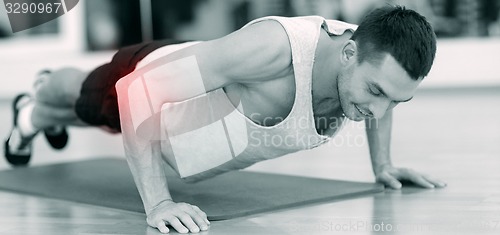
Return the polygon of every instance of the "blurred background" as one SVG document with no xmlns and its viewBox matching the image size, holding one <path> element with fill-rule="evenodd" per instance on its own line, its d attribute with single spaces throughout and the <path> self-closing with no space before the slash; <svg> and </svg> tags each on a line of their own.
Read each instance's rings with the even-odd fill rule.
<svg viewBox="0 0 500 235">
<path fill-rule="evenodd" d="M 11 124 L 10 101 L 16 93 L 30 90 L 36 73 L 44 68 L 56 69 L 67 65 L 89 70 L 109 60 L 118 48 L 139 42 L 167 38 L 190 40 L 208 40 L 220 37 L 238 29 L 251 20 L 268 15 L 291 16 L 316 15 L 357 24 L 365 14 L 375 7 L 390 3 L 404 5 L 426 16 L 433 26 L 438 36 L 438 50 L 433 69 L 420 88 L 420 92 L 411 103 L 397 108 L 394 131 L 395 162 L 418 164 L 424 168 L 429 161 L 459 158 L 474 158 L 479 156 L 498 157 L 500 153 L 500 61 L 500 0 L 267 0 L 81 0 L 75 8 L 53 21 L 12 35 L 4 5 L 0 5 L 0 72 L 3 83 L 0 87 L 0 112 L 4 113 L 1 118 L 0 135 L 7 135 Z M 250 169 L 327 177 L 366 180 L 372 179 L 366 142 L 350 146 L 338 141 L 359 137 L 364 138 L 363 124 L 346 127 L 330 145 L 289 157 L 287 163 L 277 160 L 255 165 Z M 110 155 L 124 157 L 120 135 L 107 135 L 98 130 L 72 128 L 70 144 L 66 150 L 59 152 L 52 151 L 41 137 L 36 140 L 33 164 L 54 162 Z M 352 169 L 352 175 L 339 175 L 331 166 L 344 169 Z M 0 168 L 8 166 L 0 159 Z M 318 160 L 313 165 L 311 154 Z M 309 169 L 304 169 L 304 161 L 308 163 Z M 426 159 L 419 162 L 411 159 Z M 28 16 L 27 21 L 36 20 Z"/>
<path fill-rule="evenodd" d="M 387 4 L 399 4 L 415 10 L 426 16 L 433 26 L 439 38 L 437 59 L 429 77 L 423 86 L 439 87 L 500 85 L 499 68 L 495 65 L 500 59 L 500 0 L 422 0 L 418 1 L 402 0 L 166 0 L 82 0 L 74 9 L 57 19 L 34 28 L 13 34 L 10 29 L 8 18 L 4 6 L 0 6 L 0 66 L 2 73 L 8 77 L 2 79 L 9 82 L 0 87 L 0 97 L 9 97 L 20 91 L 30 88 L 35 72 L 44 67 L 55 68 L 67 65 L 77 66 L 84 69 L 90 69 L 107 60 L 117 48 L 144 41 L 167 38 L 190 40 L 208 40 L 220 37 L 238 29 L 253 19 L 270 15 L 288 16 L 319 15 L 329 19 L 336 19 L 357 24 L 365 14 L 375 7 Z M 26 21 L 36 21 L 37 15 L 27 15 Z"/>
</svg>

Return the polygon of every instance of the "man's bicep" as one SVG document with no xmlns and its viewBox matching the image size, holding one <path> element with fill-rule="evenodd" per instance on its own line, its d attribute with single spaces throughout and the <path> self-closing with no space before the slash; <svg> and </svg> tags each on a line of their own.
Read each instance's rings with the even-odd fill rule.
<svg viewBox="0 0 500 235">
<path fill-rule="evenodd" d="M 231 83 L 250 83 L 269 80 L 269 79 L 278 78 L 282 72 L 290 68 L 291 62 L 291 50 L 289 41 L 285 30 L 278 21 L 271 20 L 266 20 L 248 26 L 219 39 L 211 41 L 208 49 L 212 55 L 210 59 L 215 72 L 223 77 L 227 81 Z"/>
<path fill-rule="evenodd" d="M 134 71 L 125 78 L 131 84 L 137 80 L 137 85 L 133 90 L 145 94 L 149 99 L 149 104 L 154 111 L 158 111 L 164 103 L 183 101 L 236 82 L 255 82 L 261 80 L 267 80 L 284 70 L 288 69 L 291 62 L 291 51 L 285 31 L 279 23 L 274 21 L 264 21 L 245 28 L 219 39 L 201 43 L 181 49 L 158 59 Z M 138 97 L 144 94 L 137 94 Z"/>
<path fill-rule="evenodd" d="M 217 76 L 214 64 L 207 59 L 208 56 L 205 43 L 199 43 L 199 44 L 171 53 L 149 63 L 136 70 L 127 76 L 129 80 L 142 80 L 144 90 L 151 99 L 151 105 L 158 110 L 163 103 L 178 102 L 203 94 L 207 92 L 224 86 L 225 82 L 222 76 Z"/>
</svg>

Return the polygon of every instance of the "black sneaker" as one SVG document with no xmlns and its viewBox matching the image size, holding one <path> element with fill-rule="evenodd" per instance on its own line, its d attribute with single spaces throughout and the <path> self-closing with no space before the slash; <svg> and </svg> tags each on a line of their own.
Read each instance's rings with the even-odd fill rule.
<svg viewBox="0 0 500 235">
<path fill-rule="evenodd" d="M 24 99 L 31 99 L 28 94 L 23 93 L 16 96 L 12 103 L 13 117 L 13 126 L 11 131 L 4 144 L 4 153 L 7 161 L 14 166 L 23 166 L 28 164 L 31 158 L 32 146 L 32 141 L 36 134 L 29 136 L 22 136 L 20 131 L 17 125 L 17 119 L 20 108 L 27 103 L 19 104 Z"/>
<path fill-rule="evenodd" d="M 44 134 L 46 138 L 46 139 L 52 148 L 59 150 L 64 148 L 67 144 L 69 137 L 66 128 L 63 126 L 59 126 L 57 127 L 49 128 L 45 130 L 44 129 Z"/>
</svg>

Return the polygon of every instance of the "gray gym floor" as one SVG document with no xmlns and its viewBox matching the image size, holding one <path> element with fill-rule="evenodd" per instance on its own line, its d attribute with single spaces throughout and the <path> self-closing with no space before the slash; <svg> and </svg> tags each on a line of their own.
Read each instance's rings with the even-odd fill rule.
<svg viewBox="0 0 500 235">
<path fill-rule="evenodd" d="M 383 193 L 351 200 L 319 204 L 212 223 L 210 230 L 204 234 L 332 234 L 339 232 L 361 234 L 381 234 L 385 233 L 406 234 L 432 233 L 437 234 L 500 234 L 500 87 L 476 89 L 421 89 L 412 101 L 396 108 L 393 131 L 393 161 L 395 165 L 414 168 L 448 182 L 448 188 L 430 190 L 411 188 L 400 190 L 387 190 Z M 155 229 L 148 228 L 143 215 L 112 209 L 0 191 L 0 234 L 158 234 Z M 326 146 L 254 165 L 247 170 L 359 181 L 373 181 L 367 147 L 362 124 L 350 122 L 335 139 Z M 51 150 L 40 135 L 35 141 L 32 166 L 108 156 L 124 157 L 120 135 L 112 135 L 93 129 L 71 128 L 69 145 L 65 150 L 58 152 Z M 7 136 L 11 123 L 10 100 L 1 100 L 0 105 L 0 135 Z M 0 161 L 0 169 L 10 168 L 2 157 Z"/>
</svg>

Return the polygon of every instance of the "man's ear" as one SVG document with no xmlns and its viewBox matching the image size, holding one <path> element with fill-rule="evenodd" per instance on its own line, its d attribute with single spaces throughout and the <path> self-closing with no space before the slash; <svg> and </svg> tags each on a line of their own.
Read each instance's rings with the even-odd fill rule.
<svg viewBox="0 0 500 235">
<path fill-rule="evenodd" d="M 341 59 L 342 64 L 346 65 L 347 64 L 354 62 L 357 54 L 357 46 L 356 42 L 352 40 L 349 40 L 345 42 L 342 47 L 342 51 L 340 61 Z"/>
</svg>

